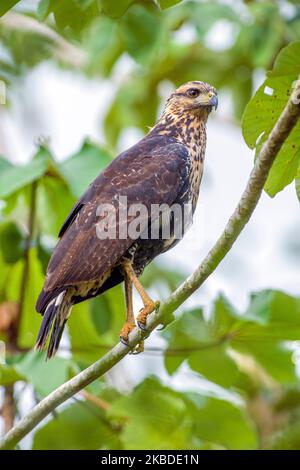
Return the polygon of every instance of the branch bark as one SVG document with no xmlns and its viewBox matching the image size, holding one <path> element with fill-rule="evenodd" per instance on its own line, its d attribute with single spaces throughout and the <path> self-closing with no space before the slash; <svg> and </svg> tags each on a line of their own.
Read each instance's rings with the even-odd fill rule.
<svg viewBox="0 0 300 470">
<path fill-rule="evenodd" d="M 149 335 L 159 324 L 163 323 L 168 314 L 173 312 L 202 285 L 207 278 L 217 267 L 228 252 L 249 220 L 258 202 L 271 167 L 281 147 L 300 117 L 300 106 L 296 98 L 300 90 L 300 83 L 287 103 L 287 104 L 259 154 L 249 178 L 247 185 L 236 208 L 219 239 L 199 266 L 161 306 L 159 310 L 150 315 L 147 322 L 147 334 L 136 328 L 130 336 L 130 346 L 128 347 L 120 343 L 115 346 L 100 359 L 86 369 L 51 393 L 30 411 L 0 442 L 0 449 L 11 449 L 50 413 L 58 406 L 77 393 L 109 370 L 125 356 L 139 343 Z"/>
</svg>

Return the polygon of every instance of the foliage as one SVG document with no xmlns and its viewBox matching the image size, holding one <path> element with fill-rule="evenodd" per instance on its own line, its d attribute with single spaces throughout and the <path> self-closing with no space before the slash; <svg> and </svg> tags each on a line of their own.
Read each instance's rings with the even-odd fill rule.
<svg viewBox="0 0 300 470">
<path fill-rule="evenodd" d="M 267 138 L 274 125 L 287 102 L 287 101 L 300 74 L 300 67 L 298 58 L 300 53 L 300 40 L 290 44 L 281 50 L 276 59 L 273 69 L 268 74 L 266 79 L 247 106 L 243 118 L 243 134 L 246 142 L 250 148 L 260 149 Z M 298 123 L 282 147 L 267 180 L 265 189 L 270 196 L 274 196 L 279 191 L 296 179 L 296 188 L 299 183 L 300 153 L 300 124 Z M 299 102 L 300 97 L 294 97 Z"/>
<path fill-rule="evenodd" d="M 51 58 L 57 65 L 74 69 L 88 77 L 104 77 L 116 82 L 116 93 L 103 123 L 108 147 L 116 147 L 121 133 L 127 127 L 137 127 L 144 131 L 155 120 L 160 102 L 161 85 L 171 82 L 175 85 L 196 77 L 213 83 L 221 92 L 226 89 L 232 98 L 235 120 L 239 120 L 247 103 L 242 122 L 244 138 L 249 147 L 258 150 L 265 141 L 292 91 L 292 83 L 299 76 L 300 22 L 299 7 L 295 5 L 289 18 L 285 18 L 276 2 L 239 2 L 243 15 L 231 3 L 170 0 L 122 0 L 114 2 L 106 0 L 39 0 L 36 10 L 14 10 L 15 18 L 23 21 L 15 29 L 4 15 L 0 21 L 0 37 L 7 54 L 0 61 L 0 79 L 13 86 L 8 88 L 8 99 L 16 82 L 21 80 L 39 63 Z M 165 383 L 157 377 L 147 377 L 125 394 L 121 394 L 104 379 L 88 387 L 88 393 L 61 410 L 33 434 L 33 449 L 183 449 L 216 449 L 299 448 L 300 396 L 295 360 L 295 343 L 300 337 L 300 299 L 272 289 L 252 294 L 246 312 L 239 313 L 222 294 L 214 300 L 210 317 L 200 306 L 185 311 L 159 335 L 164 346 L 160 351 L 169 380 Z M 32 213 L 32 188 L 36 186 L 34 228 L 28 254 L 28 269 L 21 315 L 16 326 L 13 318 L 9 327 L 0 329 L 0 337 L 8 346 L 6 357 L 0 364 L 0 384 L 4 386 L 18 382 L 32 388 L 37 401 L 96 359 L 115 342 L 124 318 L 124 301 L 120 285 L 100 297 L 76 306 L 68 323 L 67 334 L 57 357 L 45 364 L 44 355 L 32 351 L 41 319 L 35 312 L 34 304 L 43 282 L 45 270 L 61 224 L 75 201 L 112 157 L 110 151 L 87 140 L 77 152 L 59 163 L 45 142 L 27 164 L 16 165 L 0 157 L 0 198 L 3 203 L 0 220 L 0 308 L 6 308 L 7 302 L 20 303 L 20 295 L 26 264 L 29 218 Z M 295 178 L 298 197 L 300 201 L 299 123 L 280 151 L 266 185 L 266 190 L 272 197 Z M 178 272 L 154 263 L 144 274 L 144 283 L 153 289 L 159 285 L 163 292 L 172 291 L 184 276 Z M 219 49 L 214 47 L 208 37 L 221 20 L 231 27 L 233 42 Z M 184 369 L 198 379 L 197 392 L 184 388 L 177 390 L 171 385 L 174 377 Z M 257 68 L 271 71 L 250 102 Z M 131 62 L 131 67 L 125 80 L 115 80 L 114 75 L 124 57 Z M 72 46 L 80 60 L 70 60 L 63 41 Z M 0 16 L 12 8 L 15 1 L 1 1 Z M 190 41 L 181 41 L 183 28 L 193 31 Z M 10 327 L 15 328 L 16 336 L 12 349 L 10 342 Z M 204 381 L 213 392 L 207 393 L 200 388 Z M 270 422 L 266 431 L 262 416 L 267 416 Z M 266 86 L 273 90 L 273 94 L 265 94 Z M 30 31 L 23 26 L 30 20 Z"/>
</svg>

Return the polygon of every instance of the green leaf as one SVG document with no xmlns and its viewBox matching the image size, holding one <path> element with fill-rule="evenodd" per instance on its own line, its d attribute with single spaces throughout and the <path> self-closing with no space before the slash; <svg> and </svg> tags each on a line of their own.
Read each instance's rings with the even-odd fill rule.
<svg viewBox="0 0 300 470">
<path fill-rule="evenodd" d="M 24 376 L 18 372 L 14 366 L 6 364 L 1 364 L 0 362 L 0 382 L 1 386 L 4 386 L 12 384 L 20 380 L 24 380 Z"/>
<path fill-rule="evenodd" d="M 232 449 L 252 449 L 256 447 L 257 441 L 256 435 L 252 425 L 243 409 L 229 402 L 215 398 L 206 397 L 196 393 L 184 392 L 177 392 L 161 384 L 158 379 L 150 377 L 137 386 L 130 395 L 115 399 L 108 412 L 108 416 L 111 422 L 123 428 L 122 439 L 126 449 L 193 449 L 206 448 L 210 443 Z"/>
<path fill-rule="evenodd" d="M 44 21 L 47 17 L 49 13 L 50 9 L 50 0 L 40 0 L 38 4 L 37 11 L 37 16 L 40 21 Z"/>
<path fill-rule="evenodd" d="M 121 17 L 134 2 L 136 0 L 120 0 L 116 1 L 106 0 L 99 0 L 100 7 L 101 7 L 103 12 L 108 16 L 112 18 L 117 18 Z"/>
<path fill-rule="evenodd" d="M 116 399 L 109 410 L 109 419 L 123 426 L 122 439 L 126 449 L 186 449 L 191 448 L 192 442 L 190 439 L 190 421 L 188 415 L 188 407 L 183 398 L 180 394 L 160 384 L 158 380 L 154 378 L 147 378 L 128 396 L 123 396 L 118 399 Z"/>
<path fill-rule="evenodd" d="M 171 7 L 180 3 L 181 3 L 182 0 L 157 0 L 157 3 L 159 7 L 163 10 Z"/>
<path fill-rule="evenodd" d="M 161 46 L 161 42 L 163 31 L 161 18 L 147 9 L 139 5 L 133 5 L 123 18 L 122 16 L 120 27 L 121 25 L 120 33 L 126 48 L 130 55 L 137 61 L 143 64 L 147 63 L 153 57 L 160 52 Z"/>
<path fill-rule="evenodd" d="M 256 154 L 266 140 L 284 108 L 293 90 L 293 83 L 297 80 L 300 73 L 300 66 L 298 58 L 300 53 L 300 40 L 289 45 L 280 51 L 275 62 L 273 70 L 269 72 L 267 78 L 247 106 L 243 115 L 242 128 L 244 138 L 247 144 L 251 148 L 256 148 Z M 280 150 L 272 167 L 265 186 L 266 192 L 273 197 L 287 185 L 295 179 L 300 162 L 300 123 L 298 122 L 284 143 Z"/>
<path fill-rule="evenodd" d="M 59 170 L 70 187 L 75 197 L 80 197 L 88 186 L 109 163 L 111 163 L 111 157 L 107 151 L 88 142 L 85 142 L 79 152 L 70 158 L 62 162 L 59 166 Z"/>
<path fill-rule="evenodd" d="M 7 222 L 0 225 L 0 248 L 2 252 L 3 258 L 6 263 L 13 264 L 19 260 L 22 256 L 24 251 L 24 235 L 17 224 L 13 222 Z"/>
<path fill-rule="evenodd" d="M 280 342 L 276 342 L 266 339 L 263 341 L 260 339 L 255 340 L 254 338 L 246 340 L 245 338 L 242 342 L 235 342 L 232 346 L 240 352 L 255 359 L 271 377 L 281 384 L 293 384 L 297 382 L 297 376 L 293 359 L 293 351 L 289 350 L 285 345 Z"/>
<path fill-rule="evenodd" d="M 103 412 L 89 403 L 83 402 L 78 402 L 59 412 L 57 416 L 40 429 L 35 432 L 33 446 L 33 450 L 78 450 L 121 449 L 118 434 L 118 430 L 113 429 L 105 419 Z"/>
<path fill-rule="evenodd" d="M 226 345 L 221 345 L 212 348 L 204 349 L 196 353 L 191 354 L 188 360 L 188 364 L 194 371 L 198 372 L 209 380 L 210 380 L 224 387 L 229 387 L 236 383 L 239 372 L 236 364 L 228 354 Z"/>
<path fill-rule="evenodd" d="M 211 324 L 205 321 L 201 310 L 186 311 L 179 319 L 169 326 L 163 335 L 168 341 L 168 347 L 166 351 L 165 362 L 166 367 L 169 373 L 173 373 L 186 358 L 190 367 L 204 376 L 208 379 L 225 387 L 229 387 L 235 383 L 238 377 L 238 370 L 236 365 L 232 358 L 228 355 L 227 346 L 222 337 L 215 335 L 215 331 Z"/>
<path fill-rule="evenodd" d="M 1 1 L 0 10 L 0 17 L 2 16 L 16 5 L 21 0 L 3 0 Z"/>
<path fill-rule="evenodd" d="M 117 285 L 99 297 L 75 306 L 68 322 L 68 326 L 73 354 L 77 361 L 89 364 L 99 358 L 99 354 L 103 354 L 109 345 L 113 345 L 118 339 L 121 328 L 125 320 L 125 310 L 123 289 L 121 285 Z M 77 327 L 80 323 L 80 328 Z"/>
<path fill-rule="evenodd" d="M 231 450 L 248 449 L 255 449 L 257 446 L 257 437 L 253 426 L 243 409 L 227 401 L 210 397 L 204 398 L 195 393 L 187 393 L 186 396 L 195 406 L 193 413 L 195 432 L 200 439 L 221 444 L 226 448 Z"/>
<path fill-rule="evenodd" d="M 39 182 L 38 189 L 37 212 L 37 216 L 42 232 L 56 237 L 66 217 L 75 203 L 75 199 L 69 187 L 63 179 L 48 175 L 50 176 L 44 176 Z"/>
<path fill-rule="evenodd" d="M 85 302 L 75 306 L 72 310 L 72 313 L 68 321 L 68 330 L 70 337 L 72 356 L 77 361 L 85 364 L 90 364 L 99 358 L 99 355 L 103 355 L 106 350 L 105 348 L 101 349 L 101 340 L 90 315 L 90 302 Z M 79 324 L 81 328 L 77 328 Z"/>
<path fill-rule="evenodd" d="M 96 21 L 94 21 L 84 37 L 84 46 L 88 51 L 89 57 L 88 64 L 86 68 L 88 73 L 95 74 L 100 74 L 105 76 L 109 76 L 115 63 L 124 51 L 124 46 L 121 40 L 118 29 L 118 24 L 113 20 L 105 16 L 99 16 Z"/>
<path fill-rule="evenodd" d="M 40 148 L 40 149 L 34 158 L 30 162 L 25 165 L 11 166 L 6 167 L 3 171 L 0 172 L 0 198 L 6 197 L 10 195 L 21 188 L 39 179 L 45 172 L 49 164 L 50 158 L 51 158 L 48 152 L 45 148 Z"/>
<path fill-rule="evenodd" d="M 265 370 L 268 374 L 281 383 L 295 383 L 297 378 L 292 351 L 286 347 L 285 341 L 299 339 L 300 333 L 300 299 L 296 298 L 284 293 L 285 292 L 265 290 L 252 296 L 250 304 L 247 310 L 239 323 L 237 323 L 232 332 L 231 346 L 244 354 L 252 356 Z"/>
<path fill-rule="evenodd" d="M 61 358 L 57 356 L 50 361 L 46 362 L 44 353 L 40 353 L 33 351 L 31 351 L 26 354 L 19 361 L 14 364 L 15 370 L 31 384 L 33 385 L 36 393 L 43 398 L 69 379 L 70 361 L 67 359 Z"/>
<path fill-rule="evenodd" d="M 266 290 L 253 294 L 251 298 L 250 304 L 243 318 L 254 322 L 253 326 L 253 333 L 257 336 L 261 333 L 262 337 L 267 337 L 270 339 L 295 340 L 299 339 L 300 335 L 300 299 L 292 296 L 280 291 L 274 290 Z M 247 323 L 247 328 L 251 329 L 251 325 Z M 255 326 L 255 323 L 263 327 Z"/>
<path fill-rule="evenodd" d="M 55 0 L 51 0 L 48 8 L 46 14 L 53 13 L 56 24 L 58 28 L 63 30 L 64 32 L 70 30 L 74 33 L 79 33 L 90 24 L 99 13 L 98 1 L 94 0 L 71 0 L 65 1 Z M 43 8 L 45 9 L 47 5 L 45 4 L 40 7 L 45 15 Z"/>
</svg>

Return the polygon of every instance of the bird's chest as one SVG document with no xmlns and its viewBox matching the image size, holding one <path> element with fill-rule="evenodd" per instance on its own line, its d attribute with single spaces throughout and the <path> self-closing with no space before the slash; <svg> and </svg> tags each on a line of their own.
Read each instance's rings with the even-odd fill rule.
<svg viewBox="0 0 300 470">
<path fill-rule="evenodd" d="M 203 170 L 204 161 L 206 145 L 206 135 L 205 130 L 201 132 L 201 128 L 196 128 L 185 145 L 187 146 L 189 153 L 189 158 L 190 162 L 189 167 L 189 199 L 192 206 L 192 212 L 194 212 L 198 199 Z"/>
</svg>

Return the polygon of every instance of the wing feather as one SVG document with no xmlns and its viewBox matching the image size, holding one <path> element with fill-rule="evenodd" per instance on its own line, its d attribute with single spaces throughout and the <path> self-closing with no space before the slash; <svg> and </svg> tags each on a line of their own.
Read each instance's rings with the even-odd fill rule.
<svg viewBox="0 0 300 470">
<path fill-rule="evenodd" d="M 96 213 L 99 204 L 112 203 L 117 204 L 118 196 L 127 196 L 128 205 L 135 203 L 143 203 L 149 210 L 151 204 L 172 204 L 176 199 L 186 181 L 188 169 L 188 153 L 186 148 L 181 144 L 175 142 L 164 136 L 157 136 L 150 138 L 146 138 L 125 152 L 121 154 L 99 175 L 76 205 L 66 220 L 60 232 L 61 237 L 54 251 L 49 264 L 44 288 L 45 292 L 80 283 L 97 279 L 114 266 L 125 253 L 134 241 L 130 238 L 124 239 L 119 238 L 102 240 L 97 237 L 96 225 L 99 220 Z M 132 220 L 128 216 L 127 225 Z"/>
</svg>

